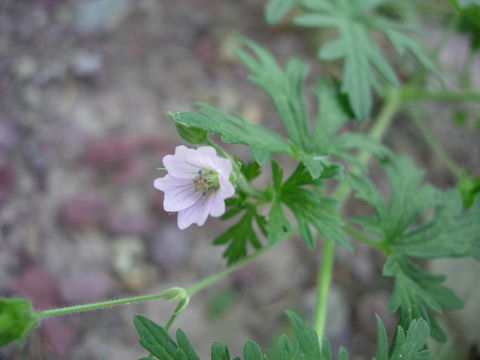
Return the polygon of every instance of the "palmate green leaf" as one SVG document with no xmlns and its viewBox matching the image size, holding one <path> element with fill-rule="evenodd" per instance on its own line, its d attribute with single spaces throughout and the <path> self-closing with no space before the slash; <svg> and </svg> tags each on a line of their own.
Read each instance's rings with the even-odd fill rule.
<svg viewBox="0 0 480 360">
<path fill-rule="evenodd" d="M 247 256 L 248 244 L 259 250 L 262 246 L 254 229 L 255 222 L 257 225 L 264 234 L 266 233 L 265 225 L 265 220 L 263 216 L 258 215 L 254 208 L 247 208 L 239 221 L 213 240 L 213 245 L 228 245 L 223 254 L 229 265 Z M 230 216 L 231 214 L 236 215 L 235 210 L 239 209 L 238 213 L 242 211 L 242 207 L 235 207 L 232 209 L 227 210 L 226 215 Z"/>
<path fill-rule="evenodd" d="M 229 114 L 212 106 L 205 104 L 196 104 L 200 107 L 198 112 L 182 112 L 174 115 L 174 121 L 178 124 L 190 127 L 194 127 L 202 129 L 210 133 L 215 133 L 220 135 L 223 142 L 233 144 L 243 144 L 251 147 L 252 154 L 254 158 L 259 164 L 263 165 L 273 153 L 280 153 L 291 154 L 290 145 L 278 135 L 270 130 L 260 125 L 248 122 L 241 118 Z"/>
<path fill-rule="evenodd" d="M 389 311 L 393 312 L 398 310 L 400 313 L 400 325 L 405 326 L 415 319 L 422 318 L 429 324 L 432 333 L 432 337 L 440 341 L 446 341 L 446 336 L 434 319 L 430 314 L 430 309 L 440 314 L 443 309 L 458 309 L 463 307 L 463 302 L 448 288 L 441 286 L 441 283 L 445 280 L 444 276 L 431 275 L 425 272 L 418 266 L 399 255 L 391 255 L 388 259 L 384 267 L 383 273 L 387 276 L 393 276 L 395 279 L 393 292 L 388 305 Z"/>
<path fill-rule="evenodd" d="M 421 185 L 424 174 L 424 171 L 416 168 L 411 159 L 405 156 L 398 155 L 391 158 L 390 162 L 384 164 L 384 168 L 389 180 L 391 191 L 390 201 L 387 202 L 376 186 L 368 177 L 364 176 L 349 175 L 347 179 L 348 184 L 355 190 L 355 196 L 367 202 L 373 206 L 375 210 L 375 217 L 371 218 L 353 218 L 358 222 L 368 231 L 377 235 L 386 243 L 390 244 L 403 234 L 406 229 L 413 224 L 419 214 L 435 205 L 440 201 L 439 192 L 429 185 Z"/>
<path fill-rule="evenodd" d="M 283 153 L 287 153 L 303 162 L 313 177 L 317 178 L 331 164 L 326 157 L 316 151 L 310 140 L 307 115 L 303 98 L 303 89 L 308 70 L 308 66 L 299 59 L 290 59 L 283 70 L 269 51 L 257 44 L 243 37 L 239 37 L 240 41 L 250 52 L 245 51 L 237 47 L 232 48 L 236 55 L 251 72 L 250 81 L 262 88 L 270 97 L 288 135 L 291 148 Z M 322 130 L 317 128 L 317 132 Z"/>
<path fill-rule="evenodd" d="M 356 158 L 348 155 L 347 151 L 354 150 L 364 150 L 369 152 L 379 158 L 392 154 L 384 145 L 360 133 L 355 133 L 345 132 L 337 134 L 342 127 L 351 119 L 352 115 L 341 101 L 341 95 L 337 93 L 332 85 L 324 80 L 320 80 L 317 85 L 315 91 L 318 101 L 318 110 L 311 136 L 311 142 L 314 146 L 314 153 L 322 154 L 326 157 L 335 157 L 343 159 L 363 168 Z"/>
<path fill-rule="evenodd" d="M 363 226 L 364 230 L 377 235 L 390 251 L 395 254 L 423 258 L 456 257 L 464 257 L 473 256 L 480 260 L 480 199 L 476 201 L 468 211 L 462 212 L 462 198 L 456 190 L 441 192 L 428 185 L 422 185 L 423 171 L 415 167 L 413 163 L 409 158 L 402 156 L 393 157 L 392 162 L 385 165 L 392 193 L 390 201 L 387 203 L 375 185 L 366 177 L 350 176 L 347 181 L 356 192 L 356 197 L 364 200 L 374 207 L 377 216 L 370 218 L 364 217 L 352 219 Z M 418 216 L 426 210 L 436 205 L 436 211 L 433 219 L 422 224 L 415 223 Z"/>
<path fill-rule="evenodd" d="M 390 163 L 384 164 L 391 188 L 390 200 L 387 202 L 374 184 L 366 177 L 349 177 L 348 182 L 356 192 L 356 196 L 370 203 L 375 208 L 375 217 L 354 218 L 366 231 L 377 236 L 380 245 L 390 256 L 384 268 L 384 275 L 395 277 L 395 284 L 389 307 L 391 311 L 400 310 L 401 323 L 404 327 L 417 318 L 424 318 L 431 327 L 432 336 L 439 340 L 445 340 L 444 333 L 430 315 L 430 311 L 441 312 L 443 308 L 454 309 L 461 307 L 462 303 L 451 290 L 441 286 L 444 277 L 427 274 L 419 267 L 410 262 L 406 257 L 428 258 L 473 256 L 480 259 L 480 199 L 468 210 L 463 213 L 461 197 L 456 190 L 441 192 L 428 185 L 422 185 L 423 172 L 415 167 L 409 158 L 402 156 L 392 158 Z M 416 223 L 420 214 L 435 206 L 436 211 L 432 219 L 420 224 Z"/>
<path fill-rule="evenodd" d="M 480 261 L 480 196 L 468 211 L 463 212 L 462 209 L 463 202 L 460 194 L 454 189 L 442 193 L 440 197 L 441 201 L 437 208 L 434 218 L 430 221 L 400 236 L 392 241 L 390 247 L 395 254 L 402 254 L 414 257 L 423 258 L 458 257 L 474 257 Z"/>
<path fill-rule="evenodd" d="M 275 215 L 274 219 L 275 223 L 285 226 L 288 222 L 282 212 L 283 220 L 281 221 L 275 218 L 280 216 L 278 208 L 281 208 L 281 204 L 286 205 L 292 212 L 296 219 L 301 235 L 307 246 L 311 249 L 315 248 L 315 239 L 310 228 L 313 227 L 327 240 L 336 242 L 350 249 L 351 245 L 340 227 L 344 224 L 335 213 L 335 209 L 338 205 L 337 201 L 332 198 L 324 197 L 302 186 L 311 185 L 317 186 L 321 184 L 321 179 L 314 180 L 306 170 L 305 166 L 299 165 L 292 175 L 282 184 L 281 182 L 281 174 L 274 170 L 273 175 L 280 178 L 276 182 L 280 185 L 274 186 L 275 194 Z M 339 168 L 334 166 L 330 175 L 334 174 L 334 170 Z M 325 176 L 330 172 L 327 170 Z"/>
<path fill-rule="evenodd" d="M 397 52 L 401 55 L 407 51 L 417 58 L 422 65 L 429 70 L 436 72 L 435 67 L 423 50 L 421 45 L 404 34 L 405 26 L 401 26 L 389 19 L 373 12 L 384 0 L 304 0 L 300 3 L 307 9 L 307 13 L 296 16 L 293 23 L 306 27 L 332 27 L 338 29 L 338 38 L 326 43 L 319 49 L 318 56 L 323 60 L 329 61 L 343 59 L 342 91 L 348 95 L 352 107 L 357 117 L 361 120 L 368 118 L 372 107 L 372 89 L 380 90 L 380 76 L 393 86 L 397 86 L 399 82 L 397 75 L 377 44 L 372 34 L 372 30 L 382 33 L 391 41 Z"/>
<path fill-rule="evenodd" d="M 307 116 L 303 99 L 303 89 L 305 80 L 308 73 L 308 66 L 301 59 L 291 58 L 283 70 L 269 51 L 254 42 L 239 36 L 238 39 L 254 56 L 237 47 L 232 47 L 233 51 L 236 55 L 250 71 L 249 80 L 264 90 L 270 97 L 278 113 L 289 138 L 300 149 L 307 150 Z"/>
</svg>

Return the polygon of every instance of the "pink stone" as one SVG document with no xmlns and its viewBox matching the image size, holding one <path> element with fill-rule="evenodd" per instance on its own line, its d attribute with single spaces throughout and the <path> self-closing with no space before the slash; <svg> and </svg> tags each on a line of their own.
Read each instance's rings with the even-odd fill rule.
<svg viewBox="0 0 480 360">
<path fill-rule="evenodd" d="M 41 265 L 36 265 L 25 269 L 17 283 L 12 286 L 12 292 L 17 295 L 23 296 L 29 298 L 32 302 L 35 309 L 39 310 L 51 308 L 59 305 L 58 296 L 58 283 L 56 278 L 51 274 Z"/>
<path fill-rule="evenodd" d="M 142 236 L 150 234 L 153 228 L 153 223 L 152 219 L 148 216 L 144 214 L 136 214 L 134 215 L 115 215 L 109 218 L 106 226 L 108 231 L 115 235 L 125 236 L 132 235 Z"/>
<path fill-rule="evenodd" d="M 80 193 L 64 201 L 59 210 L 61 220 L 62 220 L 65 225 L 75 227 L 80 227 L 97 224 L 104 219 L 107 212 L 107 205 L 105 199 L 99 194 L 95 192 L 87 192 L 83 193 Z"/>
<path fill-rule="evenodd" d="M 114 288 L 114 283 L 109 274 L 104 271 L 98 270 L 89 270 L 81 271 L 79 270 L 65 276 L 62 276 L 60 280 L 60 295 L 65 302 L 69 304 L 75 304 L 91 302 L 105 300 Z"/>
</svg>

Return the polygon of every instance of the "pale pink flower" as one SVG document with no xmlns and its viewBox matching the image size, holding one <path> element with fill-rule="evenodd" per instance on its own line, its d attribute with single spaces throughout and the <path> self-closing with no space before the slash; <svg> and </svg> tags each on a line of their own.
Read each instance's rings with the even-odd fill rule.
<svg viewBox="0 0 480 360">
<path fill-rule="evenodd" d="M 230 161 L 217 155 L 214 147 L 204 146 L 194 149 L 190 149 L 184 146 L 177 146 L 174 155 L 166 155 L 163 159 L 164 166 L 168 173 L 164 177 L 155 179 L 154 187 L 164 192 L 164 210 L 170 212 L 178 212 L 178 227 L 182 230 L 195 223 L 201 227 L 209 215 L 215 217 L 221 216 L 225 211 L 225 199 L 234 195 L 235 190 L 229 179 L 232 169 L 232 165 Z"/>
</svg>

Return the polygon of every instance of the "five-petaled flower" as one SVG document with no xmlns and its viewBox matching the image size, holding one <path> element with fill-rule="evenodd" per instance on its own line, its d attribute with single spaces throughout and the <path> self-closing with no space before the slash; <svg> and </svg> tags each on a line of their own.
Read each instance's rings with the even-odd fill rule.
<svg viewBox="0 0 480 360">
<path fill-rule="evenodd" d="M 217 155 L 214 147 L 204 146 L 194 149 L 190 149 L 184 146 L 177 146 L 174 155 L 166 155 L 163 159 L 164 166 L 168 173 L 164 177 L 155 179 L 154 187 L 164 192 L 164 210 L 170 212 L 178 212 L 178 227 L 182 230 L 195 223 L 201 227 L 209 215 L 215 217 L 221 216 L 225 211 L 225 199 L 234 195 L 235 190 L 229 179 L 232 169 L 232 165 L 230 161 Z"/>
</svg>

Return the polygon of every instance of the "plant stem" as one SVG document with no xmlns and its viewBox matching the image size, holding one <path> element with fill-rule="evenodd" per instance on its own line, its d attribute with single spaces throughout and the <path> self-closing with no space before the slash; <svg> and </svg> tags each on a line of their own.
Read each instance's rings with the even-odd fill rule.
<svg viewBox="0 0 480 360">
<path fill-rule="evenodd" d="M 345 232 L 351 235 L 360 241 L 377 248 L 383 251 L 381 247 L 381 243 L 378 241 L 376 241 L 371 238 L 367 236 L 366 236 L 352 227 L 348 225 L 344 225 L 342 228 Z"/>
<path fill-rule="evenodd" d="M 328 308 L 328 300 L 329 292 L 332 276 L 334 262 L 335 248 L 335 243 L 331 241 L 324 241 L 322 252 L 322 256 L 317 279 L 316 310 L 314 327 L 318 335 L 320 346 L 322 345 Z"/>
<path fill-rule="evenodd" d="M 191 295 L 201 290 L 207 286 L 227 276 L 249 263 L 256 258 L 271 249 L 276 244 L 264 246 L 253 254 L 242 259 L 230 266 L 225 270 L 219 273 L 214 274 L 191 286 L 187 288 L 187 292 Z M 287 238 L 289 234 L 287 234 L 280 242 Z"/>
<path fill-rule="evenodd" d="M 317 296 L 314 326 L 318 336 L 320 344 L 322 344 L 325 330 L 326 319 L 328 307 L 328 299 L 333 270 L 335 250 L 335 243 L 328 240 L 324 242 L 321 262 L 317 280 Z M 401 104 L 402 94 L 398 89 L 391 89 L 387 92 L 386 101 L 378 116 L 369 132 L 369 137 L 375 140 L 380 140 L 384 135 L 391 124 Z M 342 183 L 334 190 L 334 196 L 342 203 L 350 195 L 351 191 L 350 187 L 346 184 Z M 358 160 L 363 164 L 367 164 L 370 158 L 370 153 L 366 151 L 361 151 L 357 156 Z M 358 168 L 352 168 L 351 173 L 358 173 L 362 170 Z"/>
<path fill-rule="evenodd" d="M 45 318 L 73 313 L 112 307 L 120 305 L 128 304 L 167 297 L 171 293 L 170 289 L 165 291 L 157 294 L 146 295 L 105 301 L 104 301 L 87 304 L 76 305 L 67 307 L 53 309 L 42 311 L 36 312 L 41 318 Z"/>
<path fill-rule="evenodd" d="M 458 180 L 461 178 L 463 171 L 450 157 L 441 146 L 435 138 L 423 120 L 418 114 L 417 112 L 411 109 L 410 114 L 413 121 L 420 133 L 423 137 L 425 141 L 430 147 L 439 160 L 446 166 L 449 170 Z"/>
</svg>

